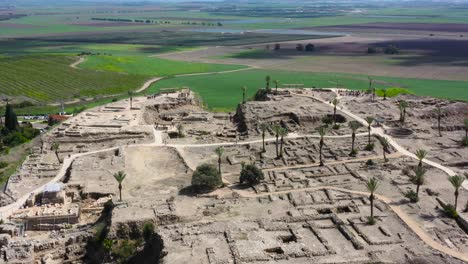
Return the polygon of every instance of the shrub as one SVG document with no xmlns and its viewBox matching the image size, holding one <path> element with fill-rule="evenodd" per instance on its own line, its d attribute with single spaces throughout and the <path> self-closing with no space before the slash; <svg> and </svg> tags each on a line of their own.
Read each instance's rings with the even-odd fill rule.
<svg viewBox="0 0 468 264">
<path fill-rule="evenodd" d="M 377 49 L 374 47 L 368 47 L 367 52 L 369 54 L 376 54 L 377 53 Z"/>
<path fill-rule="evenodd" d="M 368 166 L 372 166 L 375 165 L 374 161 L 371 159 L 370 159 L 366 161 L 366 165 Z"/>
<path fill-rule="evenodd" d="M 403 195 L 411 201 L 409 202 L 416 203 L 419 201 L 419 198 L 416 192 L 412 190 L 410 190 L 408 191 Z"/>
<path fill-rule="evenodd" d="M 400 52 L 398 48 L 394 45 L 390 44 L 392 45 L 387 46 L 385 49 L 385 54 L 399 54 Z"/>
<path fill-rule="evenodd" d="M 468 137 L 464 137 L 462 140 L 462 146 L 466 146 L 464 147 L 468 146 Z"/>
<path fill-rule="evenodd" d="M 127 240 L 122 240 L 113 245 L 112 249 L 112 253 L 116 258 L 118 261 L 118 263 L 126 263 L 128 259 L 134 255 L 137 251 L 137 249 L 138 245 L 136 241 L 125 239 Z"/>
<path fill-rule="evenodd" d="M 374 148 L 374 144 L 373 143 L 369 143 L 371 144 L 367 144 L 365 147 L 365 150 L 368 151 L 372 151 Z"/>
<path fill-rule="evenodd" d="M 368 216 L 367 221 L 368 219 L 367 224 L 371 225 L 375 225 L 376 223 L 376 219 L 373 217 L 369 217 Z"/>
<path fill-rule="evenodd" d="M 143 237 L 146 242 L 150 240 L 154 232 L 154 224 L 152 222 L 148 222 L 144 224 L 143 229 Z"/>
<path fill-rule="evenodd" d="M 446 216 L 451 218 L 454 219 L 458 218 L 458 214 L 454 206 L 450 204 L 445 204 L 447 205 L 443 206 L 443 210 Z"/>
<path fill-rule="evenodd" d="M 310 52 L 316 51 L 315 50 L 315 46 L 313 44 L 309 43 L 305 46 L 305 51 Z"/>
<path fill-rule="evenodd" d="M 264 179 L 264 175 L 261 169 L 260 169 L 256 166 L 252 164 L 248 164 L 248 165 L 243 166 L 240 176 L 240 182 L 242 183 L 246 182 L 251 185 L 258 184 L 260 181 Z"/>
<path fill-rule="evenodd" d="M 222 180 L 218 170 L 215 165 L 207 164 L 203 164 L 199 166 L 198 166 L 192 176 L 192 186 L 200 190 L 212 190 L 222 185 Z"/>
<path fill-rule="evenodd" d="M 304 49 L 304 48 L 303 44 L 297 44 L 296 46 L 296 50 L 299 51 L 303 51 Z"/>
<path fill-rule="evenodd" d="M 268 100 L 268 91 L 265 89 L 259 89 L 254 96 L 254 100 L 257 101 L 264 101 Z"/>
<path fill-rule="evenodd" d="M 0 225 L 4 224 L 4 220 L 2 219 L 0 219 Z"/>
<path fill-rule="evenodd" d="M 341 126 L 339 124 L 335 124 L 335 126 L 334 124 L 332 128 L 335 130 L 339 130 Z"/>
<path fill-rule="evenodd" d="M 333 117 L 329 116 L 324 116 L 322 119 L 322 123 L 326 124 L 324 125 L 329 125 L 333 123 Z"/>
<path fill-rule="evenodd" d="M 358 151 L 355 149 L 354 149 L 350 152 L 350 156 L 354 156 L 353 157 L 357 155 Z"/>
<path fill-rule="evenodd" d="M 0 164 L 0 169 L 6 168 L 9 164 L 7 162 L 1 161 Z"/>
</svg>

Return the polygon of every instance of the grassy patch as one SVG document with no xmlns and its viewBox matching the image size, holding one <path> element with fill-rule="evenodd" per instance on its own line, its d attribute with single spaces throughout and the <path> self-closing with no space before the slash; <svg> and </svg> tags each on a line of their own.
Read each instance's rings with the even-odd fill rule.
<svg viewBox="0 0 468 264">
<path fill-rule="evenodd" d="M 141 56 L 89 56 L 85 62 L 79 66 L 88 69 L 110 71 L 122 73 L 146 75 L 149 76 L 168 76 L 180 74 L 184 74 L 210 72 L 214 72 L 239 69 L 244 68 L 244 66 L 213 64 L 197 63 L 176 61 L 157 58 L 153 58 Z"/>
<path fill-rule="evenodd" d="M 398 87 L 389 87 L 391 88 L 386 88 L 386 97 L 391 98 L 391 97 L 395 97 L 401 94 L 413 94 L 415 93 L 407 89 Z M 384 96 L 384 92 L 382 89 L 378 89 L 377 91 L 376 89 L 376 95 L 382 97 Z"/>
</svg>

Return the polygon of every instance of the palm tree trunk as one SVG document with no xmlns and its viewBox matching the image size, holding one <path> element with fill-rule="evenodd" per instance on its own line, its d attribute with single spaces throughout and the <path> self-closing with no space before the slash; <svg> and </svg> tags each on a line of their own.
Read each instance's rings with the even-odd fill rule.
<svg viewBox="0 0 468 264">
<path fill-rule="evenodd" d="M 281 142 L 280 149 L 280 153 L 279 157 L 282 157 L 283 155 L 283 147 L 284 139 L 282 135 L 281 137 Z"/>
<path fill-rule="evenodd" d="M 60 162 L 58 163 L 62 163 L 57 151 L 55 151 L 55 156 L 56 154 L 57 160 Z"/>
<path fill-rule="evenodd" d="M 371 218 L 374 218 L 374 196 L 372 193 L 369 198 L 370 200 L 371 214 Z"/>
<path fill-rule="evenodd" d="M 419 195 L 419 192 L 420 186 L 419 183 L 416 188 L 416 192 L 418 198 Z"/>
<path fill-rule="evenodd" d="M 325 165 L 323 163 L 322 154 L 323 142 L 323 138 L 320 143 L 319 152 L 320 166 L 321 166 Z"/>
<path fill-rule="evenodd" d="M 441 124 L 440 126 L 441 122 L 440 115 L 438 118 L 438 127 L 439 137 L 443 136 L 441 134 Z"/>
<path fill-rule="evenodd" d="M 355 134 L 353 131 L 352 136 L 352 147 L 351 154 L 354 154 L 354 148 L 355 138 Z"/>
<path fill-rule="evenodd" d="M 333 121 L 334 125 L 336 125 L 336 106 L 334 106 L 334 110 Z"/>
<path fill-rule="evenodd" d="M 368 145 L 372 144 L 371 143 L 371 128 L 369 125 L 368 130 Z"/>
<path fill-rule="evenodd" d="M 221 157 L 219 157 L 218 160 L 218 167 L 219 173 L 221 176 Z"/>
<path fill-rule="evenodd" d="M 263 152 L 266 152 L 265 143 L 265 132 L 262 132 L 262 138 Z"/>
<path fill-rule="evenodd" d="M 119 182 L 119 201 L 122 201 L 122 186 Z"/>
<path fill-rule="evenodd" d="M 278 139 L 279 137 L 277 133 L 276 138 L 276 156 L 278 157 L 279 154 L 278 145 L 279 144 Z"/>
<path fill-rule="evenodd" d="M 459 194 L 458 189 L 455 191 L 455 205 L 454 203 L 455 211 L 457 209 L 457 205 L 458 199 Z"/>
<path fill-rule="evenodd" d="M 386 152 L 384 147 L 383 152 L 384 161 L 388 160 L 387 159 L 386 156 Z"/>
</svg>

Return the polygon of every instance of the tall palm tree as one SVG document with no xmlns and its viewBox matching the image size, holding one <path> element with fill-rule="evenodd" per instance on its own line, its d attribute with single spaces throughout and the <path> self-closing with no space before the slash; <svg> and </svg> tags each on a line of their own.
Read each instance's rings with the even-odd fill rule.
<svg viewBox="0 0 468 264">
<path fill-rule="evenodd" d="M 383 100 L 387 100 L 387 89 L 386 88 L 382 88 L 383 96 L 384 96 Z"/>
<path fill-rule="evenodd" d="M 421 167 L 416 167 L 414 170 L 415 175 L 413 176 L 412 180 L 415 185 L 416 183 L 416 197 L 419 198 L 419 192 L 420 186 L 424 184 L 425 180 L 425 176 L 426 170 L 425 170 Z"/>
<path fill-rule="evenodd" d="M 438 127 L 438 131 L 439 137 L 442 137 L 441 130 L 441 125 L 442 111 L 440 106 L 437 106 L 436 110 L 435 110 L 437 115 Z"/>
<path fill-rule="evenodd" d="M 339 100 L 336 98 L 334 98 L 332 102 L 333 106 L 334 106 L 333 119 L 333 124 L 336 125 L 336 117 L 337 105 L 339 104 Z"/>
<path fill-rule="evenodd" d="M 122 183 L 125 178 L 126 178 L 126 174 L 122 171 L 116 172 L 113 176 L 118 183 L 119 195 L 119 201 L 122 201 Z"/>
<path fill-rule="evenodd" d="M 368 144 L 370 147 L 371 143 L 371 126 L 374 121 L 374 118 L 370 116 L 366 117 L 365 119 L 368 125 Z"/>
<path fill-rule="evenodd" d="M 278 88 L 279 80 L 276 80 L 274 81 L 275 85 L 276 93 L 278 93 Z"/>
<path fill-rule="evenodd" d="M 463 176 L 459 175 L 453 175 L 455 176 L 451 176 L 448 178 L 450 182 L 455 189 L 454 195 L 455 197 L 455 201 L 454 206 L 455 210 L 457 209 L 457 205 L 459 193 L 459 190 L 462 185 L 463 181 L 465 180 Z"/>
<path fill-rule="evenodd" d="M 388 151 L 389 146 L 389 142 L 386 137 L 382 137 L 380 138 L 380 142 L 381 144 L 383 149 L 383 153 L 384 161 L 387 162 L 388 160 L 386 156 L 387 151 Z"/>
<path fill-rule="evenodd" d="M 130 103 L 130 109 L 134 108 L 133 107 L 133 98 L 134 92 L 129 90 L 128 93 L 129 97 L 130 101 L 129 99 Z"/>
<path fill-rule="evenodd" d="M 222 172 L 221 174 L 221 168 L 222 156 L 225 150 L 223 146 L 217 148 L 216 147 L 215 152 L 218 157 L 218 171 L 221 176 Z"/>
<path fill-rule="evenodd" d="M 426 150 L 422 149 L 418 149 L 415 154 L 417 158 L 419 161 L 418 167 L 422 167 L 422 161 L 424 160 L 428 153 Z"/>
<path fill-rule="evenodd" d="M 378 188 L 379 186 L 379 181 L 374 177 L 373 177 L 366 181 L 366 187 L 369 192 L 370 192 L 370 196 L 369 196 L 371 212 L 370 215 L 370 219 L 373 219 L 374 217 L 374 201 L 375 197 L 374 194 Z"/>
<path fill-rule="evenodd" d="M 327 128 L 323 126 L 322 126 L 318 128 L 318 132 L 320 136 L 319 151 L 320 166 L 322 166 L 324 165 L 323 160 L 322 153 L 324 142 L 324 136 L 325 136 L 327 132 Z"/>
<path fill-rule="evenodd" d="M 406 110 L 408 106 L 408 103 L 406 101 L 402 100 L 401 100 L 398 105 L 400 112 L 400 121 L 401 127 L 403 127 L 405 122 L 406 114 Z"/>
<path fill-rule="evenodd" d="M 468 118 L 465 118 L 464 120 L 465 134 L 465 138 L 467 138 L 468 140 Z"/>
<path fill-rule="evenodd" d="M 279 134 L 281 138 L 280 152 L 278 158 L 282 157 L 283 155 L 283 149 L 284 141 L 284 137 L 288 135 L 288 129 L 286 128 L 281 128 L 279 132 Z"/>
<path fill-rule="evenodd" d="M 350 156 L 354 156 L 356 153 L 356 151 L 354 147 L 355 143 L 356 132 L 361 126 L 361 124 L 357 121 L 353 120 L 353 121 L 348 122 L 348 125 L 352 131 L 352 148 L 350 154 Z"/>
<path fill-rule="evenodd" d="M 368 75 L 369 85 L 369 91 L 372 92 L 372 101 L 374 101 L 375 95 L 375 90 L 372 89 L 373 79 L 369 76 Z"/>
<path fill-rule="evenodd" d="M 267 129 L 268 131 L 269 125 L 266 123 L 261 123 L 259 126 L 260 129 L 262 133 L 262 152 L 266 152 L 265 143 L 265 136 Z"/>
<path fill-rule="evenodd" d="M 245 104 L 246 100 L 246 94 L 247 88 L 246 86 L 242 86 L 241 90 L 242 88 L 242 94 L 243 98 L 242 103 Z"/>
<path fill-rule="evenodd" d="M 265 79 L 266 83 L 266 90 L 269 91 L 270 89 L 270 82 L 271 78 L 268 74 Z"/>
<path fill-rule="evenodd" d="M 282 127 L 278 124 L 274 124 L 272 127 L 273 130 L 275 134 L 276 140 L 276 155 L 278 158 L 279 154 L 279 148 L 278 150 L 279 143 L 279 137 L 280 131 Z"/>
<path fill-rule="evenodd" d="M 54 152 L 56 156 L 59 163 L 63 163 L 62 162 L 59 156 L 58 152 L 60 148 L 60 146 L 58 142 L 53 142 L 51 146 L 51 148 Z"/>
</svg>

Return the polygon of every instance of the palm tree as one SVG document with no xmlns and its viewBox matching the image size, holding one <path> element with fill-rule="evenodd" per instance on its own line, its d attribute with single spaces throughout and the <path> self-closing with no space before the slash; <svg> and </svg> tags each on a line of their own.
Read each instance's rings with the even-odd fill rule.
<svg viewBox="0 0 468 264">
<path fill-rule="evenodd" d="M 220 176 L 221 174 L 221 166 L 222 156 L 225 150 L 222 146 L 217 148 L 216 147 L 215 152 L 218 157 L 218 169 Z"/>
<path fill-rule="evenodd" d="M 278 148 L 279 142 L 279 137 L 280 131 L 282 127 L 278 124 L 274 124 L 272 127 L 273 130 L 275 134 L 276 140 L 276 155 L 278 158 L 279 154 L 279 150 Z"/>
<path fill-rule="evenodd" d="M 327 132 L 327 128 L 323 126 L 322 126 L 318 128 L 318 132 L 320 136 L 319 151 L 320 166 L 322 166 L 324 165 L 322 155 L 322 151 L 324 143 L 324 136 L 325 136 Z"/>
<path fill-rule="evenodd" d="M 125 178 L 126 178 L 126 174 L 122 171 L 116 172 L 113 176 L 118 183 L 119 195 L 119 201 L 122 201 L 122 183 Z"/>
<path fill-rule="evenodd" d="M 427 151 L 422 149 L 418 149 L 415 154 L 417 158 L 419 161 L 418 167 L 422 167 L 422 161 L 424 160 L 428 153 Z"/>
<path fill-rule="evenodd" d="M 246 100 L 245 98 L 246 96 L 247 87 L 246 86 L 242 86 L 241 90 L 242 88 L 243 98 L 242 103 L 245 104 Z"/>
<path fill-rule="evenodd" d="M 260 129 L 262 133 L 262 152 L 266 152 L 265 143 L 265 136 L 267 129 L 268 131 L 269 125 L 265 123 L 261 123 L 259 126 Z"/>
<path fill-rule="evenodd" d="M 370 217 L 371 222 L 374 218 L 374 201 L 375 197 L 374 194 L 378 188 L 379 186 L 379 181 L 374 177 L 373 177 L 366 181 L 366 185 L 367 189 L 370 193 L 369 199 L 370 201 L 370 206 L 371 210 Z"/>
<path fill-rule="evenodd" d="M 276 80 L 274 81 L 275 85 L 276 93 L 278 93 L 278 88 L 279 80 Z"/>
<path fill-rule="evenodd" d="M 58 142 L 53 142 L 55 143 L 52 143 L 51 149 L 53 150 L 56 156 L 58 161 L 60 162 L 58 163 L 62 163 L 62 162 L 60 158 L 58 153 L 60 146 Z"/>
<path fill-rule="evenodd" d="M 439 137 L 442 137 L 441 130 L 441 125 L 442 111 L 440 106 L 437 106 L 436 111 L 438 123 L 438 129 Z"/>
<path fill-rule="evenodd" d="M 356 132 L 361 126 L 361 124 L 357 121 L 353 120 L 355 121 L 352 121 L 348 122 L 348 125 L 352 131 L 352 149 L 350 153 L 350 156 L 354 156 L 356 154 L 356 150 L 354 148 L 355 142 Z"/>
<path fill-rule="evenodd" d="M 384 96 L 383 100 L 387 100 L 387 89 L 386 88 L 382 88 L 383 96 Z"/>
<path fill-rule="evenodd" d="M 371 126 L 374 121 L 374 118 L 370 116 L 366 117 L 365 119 L 368 125 L 368 144 L 370 147 L 371 143 Z"/>
<path fill-rule="evenodd" d="M 465 133 L 465 138 L 468 139 L 468 118 L 466 118 L 464 119 Z"/>
<path fill-rule="evenodd" d="M 265 79 L 266 83 L 266 90 L 269 91 L 270 89 L 270 82 L 271 78 L 268 74 Z"/>
<path fill-rule="evenodd" d="M 413 176 L 412 180 L 415 185 L 416 183 L 416 197 L 419 198 L 419 192 L 420 186 L 424 184 L 425 180 L 425 175 L 426 171 L 421 167 L 416 167 L 414 170 L 415 176 Z"/>
<path fill-rule="evenodd" d="M 339 104 L 339 100 L 336 98 L 334 98 L 332 102 L 332 103 L 334 107 L 333 117 L 333 121 L 334 123 L 332 124 L 336 125 L 336 117 L 337 105 Z"/>
<path fill-rule="evenodd" d="M 388 150 L 389 145 L 389 141 L 385 137 L 381 137 L 380 139 L 380 143 L 381 143 L 383 149 L 383 153 L 384 161 L 387 162 L 388 160 L 386 156 L 386 154 Z"/>
<path fill-rule="evenodd" d="M 283 156 L 283 149 L 284 141 L 284 137 L 288 135 L 288 129 L 286 128 L 282 128 L 279 130 L 279 134 L 281 137 L 281 141 L 280 152 L 278 158 Z"/>
<path fill-rule="evenodd" d="M 448 178 L 450 182 L 455 189 L 454 196 L 455 194 L 455 201 L 454 206 L 455 210 L 457 209 L 457 205 L 459 193 L 460 186 L 461 187 L 464 180 L 464 179 L 465 178 L 460 175 L 453 175 L 455 176 L 451 176 Z"/>
<path fill-rule="evenodd" d="M 406 101 L 402 100 L 401 100 L 398 105 L 400 112 L 400 119 L 401 127 L 403 127 L 405 122 L 406 112 L 407 106 L 408 108 L 408 103 Z"/>
<path fill-rule="evenodd" d="M 132 91 L 128 91 L 128 93 L 130 101 L 130 109 L 134 108 L 132 106 L 133 102 L 133 98 L 134 92 Z"/>
</svg>

